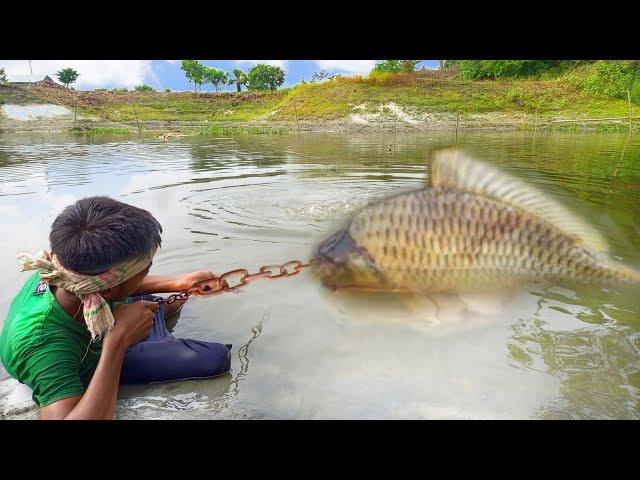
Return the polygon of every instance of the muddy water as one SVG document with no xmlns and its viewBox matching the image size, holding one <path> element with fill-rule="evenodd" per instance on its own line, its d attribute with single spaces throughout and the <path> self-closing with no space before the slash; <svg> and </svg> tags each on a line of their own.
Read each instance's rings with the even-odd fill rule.
<svg viewBox="0 0 640 480">
<path fill-rule="evenodd" d="M 413 299 L 390 295 L 356 295 L 325 291 L 308 272 L 285 280 L 256 282 L 239 293 L 189 300 L 173 329 L 174 336 L 233 343 L 232 372 L 223 378 L 120 388 L 117 418 L 640 418 L 640 298 L 628 292 L 569 285 L 550 286 L 507 292 L 494 298 L 450 295 Z M 15 253 L 46 248 L 50 224 L 63 207 L 84 196 L 105 194 L 150 210 L 164 226 L 163 247 L 155 258 L 152 274 L 171 274 L 207 268 L 219 273 L 243 266 L 254 272 L 262 265 L 309 258 L 315 245 L 348 218 L 349 214 L 373 199 L 423 186 L 425 179 L 425 158 L 430 150 L 456 143 L 450 133 L 426 133 L 418 135 L 376 136 L 317 134 L 275 136 L 253 135 L 221 138 L 187 137 L 164 142 L 152 138 L 83 140 L 39 135 L 0 135 L 0 268 L 0 323 L 4 320 L 13 296 L 29 274 L 18 272 Z M 623 134 L 477 133 L 458 135 L 457 145 L 526 180 L 567 204 L 601 228 L 611 243 L 613 254 L 629 264 L 640 265 L 640 137 Z M 5 418 L 38 418 L 28 391 L 0 370 L 0 413 Z"/>
</svg>

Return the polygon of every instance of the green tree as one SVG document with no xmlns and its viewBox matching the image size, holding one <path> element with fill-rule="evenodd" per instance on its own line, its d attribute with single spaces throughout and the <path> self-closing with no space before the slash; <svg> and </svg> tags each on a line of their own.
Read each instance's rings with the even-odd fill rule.
<svg viewBox="0 0 640 480">
<path fill-rule="evenodd" d="M 66 68 L 57 72 L 56 75 L 61 83 L 68 89 L 70 84 L 75 82 L 79 76 L 79 75 L 74 69 L 70 68 Z"/>
<path fill-rule="evenodd" d="M 236 67 L 233 71 L 233 77 L 229 77 L 229 85 L 235 84 L 237 88 L 237 92 L 241 92 L 241 86 L 246 85 L 248 81 L 248 77 L 246 73 Z"/>
<path fill-rule="evenodd" d="M 372 72 L 379 73 L 398 73 L 402 72 L 409 73 L 413 72 L 420 60 L 384 60 L 377 63 L 374 68 Z"/>
<path fill-rule="evenodd" d="M 148 92 L 155 91 L 151 86 L 144 84 L 136 86 L 134 88 L 135 91 L 144 92 Z"/>
<path fill-rule="evenodd" d="M 228 74 L 225 72 L 219 69 L 211 67 L 205 67 L 204 76 L 204 83 L 210 83 L 214 86 L 216 93 L 220 84 L 228 84 Z"/>
<path fill-rule="evenodd" d="M 399 60 L 384 60 L 378 63 L 374 66 L 373 72 L 378 73 L 398 73 L 402 71 L 402 65 Z"/>
<path fill-rule="evenodd" d="M 250 90 L 276 90 L 278 86 L 282 85 L 284 83 L 285 73 L 280 67 L 263 64 L 257 64 L 250 69 L 248 73 L 248 80 L 247 85 Z"/>
<path fill-rule="evenodd" d="M 9 81 L 8 80 L 6 76 L 5 70 L 4 68 L 0 68 L 0 84 L 5 84 Z"/>
<path fill-rule="evenodd" d="M 194 83 L 194 92 L 197 92 L 200 86 L 204 83 L 205 75 L 207 67 L 196 60 L 183 60 L 181 63 L 181 69 L 185 72 L 185 76 L 189 82 Z"/>
<path fill-rule="evenodd" d="M 417 64 L 421 61 L 419 60 L 400 60 L 400 63 L 402 71 L 406 73 L 410 73 L 414 71 L 415 71 Z"/>
</svg>

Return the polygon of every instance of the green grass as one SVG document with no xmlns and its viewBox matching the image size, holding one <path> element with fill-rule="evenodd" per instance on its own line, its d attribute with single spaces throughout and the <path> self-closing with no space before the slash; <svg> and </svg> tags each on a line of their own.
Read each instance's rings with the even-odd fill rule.
<svg viewBox="0 0 640 480">
<path fill-rule="evenodd" d="M 84 107 L 82 112 L 115 121 L 143 121 L 152 120 L 175 121 L 248 121 L 268 113 L 279 99 L 280 94 L 261 94 L 247 99 L 229 94 L 218 95 L 182 93 L 166 93 L 156 94 L 150 92 L 145 95 L 136 94 L 133 100 L 126 97 L 134 96 L 125 93 L 114 96 L 113 101 L 97 106 Z"/>
<path fill-rule="evenodd" d="M 253 134 L 276 135 L 280 135 L 292 132 L 288 129 L 265 127 L 230 126 L 214 125 L 208 125 L 208 126 L 188 128 L 186 131 L 192 134 L 210 136 L 216 136 L 240 134 Z"/>
<path fill-rule="evenodd" d="M 544 130 L 566 132 L 577 132 L 588 128 L 593 131 L 605 133 L 624 133 L 629 131 L 630 127 L 628 122 L 616 121 L 618 122 L 586 122 L 578 124 L 574 123 L 558 124 L 552 124 L 542 127 Z M 637 131 L 640 127 L 640 123 L 637 121 L 632 121 L 631 128 L 632 131 Z"/>
<path fill-rule="evenodd" d="M 71 129 L 70 128 L 70 132 L 76 135 L 95 136 L 127 135 L 136 133 L 124 127 L 103 127 L 81 128 L 76 127 Z"/>
<path fill-rule="evenodd" d="M 289 128 L 297 121 L 317 121 L 338 120 L 357 112 L 378 112 L 381 106 L 394 102 L 410 113 L 450 116 L 460 113 L 461 116 L 498 114 L 517 117 L 522 115 L 531 116 L 537 113 L 540 121 L 558 118 L 586 118 L 627 116 L 629 111 L 627 100 L 588 93 L 577 79 L 592 76 L 593 72 L 586 67 L 551 78 L 485 81 L 465 81 L 447 72 L 375 77 L 371 78 L 355 77 L 340 78 L 316 84 L 307 83 L 274 92 L 211 93 L 171 92 L 119 92 L 103 91 L 85 92 L 60 89 L 34 89 L 32 93 L 35 99 L 73 107 L 77 100 L 79 114 L 117 122 L 156 121 L 234 123 L 240 124 L 255 121 L 268 121 L 286 123 Z M 230 133 L 229 127 L 203 127 L 202 134 L 211 135 Z M 640 105 L 634 104 L 634 114 L 640 114 Z"/>
</svg>

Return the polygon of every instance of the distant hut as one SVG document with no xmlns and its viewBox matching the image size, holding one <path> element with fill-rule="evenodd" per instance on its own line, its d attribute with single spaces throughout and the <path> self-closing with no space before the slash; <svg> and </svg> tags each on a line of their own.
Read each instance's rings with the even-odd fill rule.
<svg viewBox="0 0 640 480">
<path fill-rule="evenodd" d="M 61 85 L 51 79 L 48 75 L 43 78 L 39 76 L 35 75 L 11 75 L 9 78 L 8 85 L 16 87 L 22 87 L 30 85 L 43 86 L 59 88 L 63 88 Z"/>
<path fill-rule="evenodd" d="M 59 88 L 64 88 L 63 86 L 53 80 L 48 76 L 45 76 L 44 79 L 34 82 L 34 85 L 41 86 Z"/>
</svg>

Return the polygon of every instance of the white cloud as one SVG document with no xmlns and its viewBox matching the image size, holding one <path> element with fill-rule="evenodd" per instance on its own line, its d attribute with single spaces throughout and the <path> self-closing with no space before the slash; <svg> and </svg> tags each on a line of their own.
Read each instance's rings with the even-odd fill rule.
<svg viewBox="0 0 640 480">
<path fill-rule="evenodd" d="M 265 64 L 279 67 L 286 71 L 287 61 L 285 60 L 237 60 L 234 62 L 238 65 L 247 64 L 255 65 L 256 64 Z"/>
<path fill-rule="evenodd" d="M 55 73 L 62 68 L 70 67 L 76 70 L 80 75 L 76 84 L 80 88 L 87 88 L 98 87 L 107 85 L 127 87 L 133 87 L 143 83 L 147 77 L 158 83 L 152 68 L 151 61 L 145 60 L 32 60 L 31 65 L 34 75 L 43 76 L 48 75 L 56 81 Z M 12 75 L 30 75 L 29 60 L 0 60 L 0 68 L 4 68 L 10 81 Z"/>
<path fill-rule="evenodd" d="M 347 73 L 360 74 L 368 73 L 375 67 L 376 60 L 315 60 L 320 69 L 329 70 L 334 70 Z"/>
</svg>

